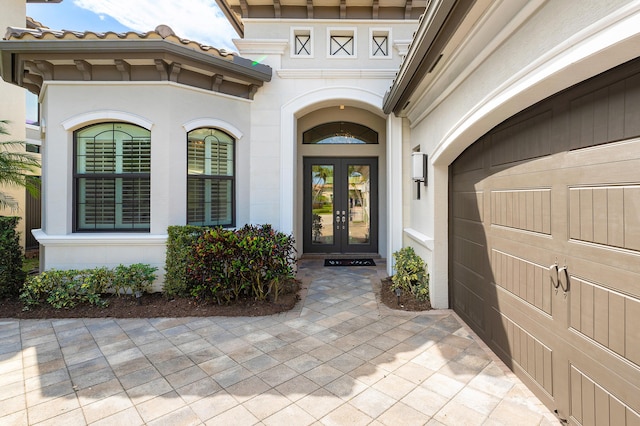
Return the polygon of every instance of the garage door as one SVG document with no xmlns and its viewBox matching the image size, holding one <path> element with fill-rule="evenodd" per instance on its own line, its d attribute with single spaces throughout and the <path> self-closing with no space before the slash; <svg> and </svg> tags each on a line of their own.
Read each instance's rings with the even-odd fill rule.
<svg viewBox="0 0 640 426">
<path fill-rule="evenodd" d="M 503 123 L 468 148 L 451 166 L 450 223 L 450 289 L 453 308 L 550 408 L 571 424 L 640 425 L 640 62 L 635 60 L 546 100 Z"/>
</svg>

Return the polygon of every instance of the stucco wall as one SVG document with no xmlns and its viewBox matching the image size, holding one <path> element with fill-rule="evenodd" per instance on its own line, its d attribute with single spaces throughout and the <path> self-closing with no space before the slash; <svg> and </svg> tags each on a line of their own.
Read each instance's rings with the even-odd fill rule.
<svg viewBox="0 0 640 426">
<path fill-rule="evenodd" d="M 44 268 L 76 268 L 100 265 L 114 266 L 139 262 L 149 263 L 163 271 L 167 226 L 186 224 L 186 132 L 196 127 L 213 126 L 226 131 L 236 138 L 236 224 L 243 225 L 250 220 L 250 160 L 252 148 L 250 122 L 250 101 L 165 82 L 155 83 L 71 83 L 58 82 L 47 84 L 43 92 L 44 114 L 47 124 L 44 146 L 46 153 L 44 165 L 44 192 L 48 194 L 45 216 L 39 240 L 44 246 Z M 151 224 L 149 233 L 73 233 L 73 131 L 92 123 L 101 121 L 127 121 L 151 129 Z"/>
<path fill-rule="evenodd" d="M 523 109 L 563 89 L 635 57 L 640 36 L 640 5 L 636 2 L 620 0 L 604 2 L 596 0 L 531 1 L 515 0 L 505 7 L 501 1 L 479 2 L 477 7 L 486 8 L 474 17 L 476 21 L 462 26 L 465 32 L 459 43 L 440 64 L 434 75 L 427 78 L 412 99 L 412 106 L 406 115 L 411 135 L 404 137 L 403 158 L 407 169 L 411 150 L 418 144 L 430 155 L 429 185 L 421 200 L 411 200 L 408 204 L 410 210 L 405 226 L 408 243 L 431 252 L 432 272 L 432 295 L 435 306 L 447 307 L 448 262 L 448 166 L 464 149 L 493 127 Z"/>
</svg>

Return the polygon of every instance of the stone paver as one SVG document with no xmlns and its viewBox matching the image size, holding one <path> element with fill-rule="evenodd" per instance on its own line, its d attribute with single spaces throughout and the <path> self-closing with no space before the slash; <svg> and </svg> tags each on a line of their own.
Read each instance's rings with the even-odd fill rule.
<svg viewBox="0 0 640 426">
<path fill-rule="evenodd" d="M 117 425 L 121 424 L 220 425 L 279 425 L 283 424 L 356 425 L 497 425 L 516 424 L 548 425 L 560 423 L 450 310 L 413 313 L 394 311 L 377 302 L 375 291 L 385 273 L 384 260 L 376 267 L 322 267 L 319 260 L 300 261 L 299 276 L 303 282 L 302 301 L 290 312 L 268 317 L 28 320 L 0 319 L 0 424 L 22 425 L 71 424 Z"/>
</svg>

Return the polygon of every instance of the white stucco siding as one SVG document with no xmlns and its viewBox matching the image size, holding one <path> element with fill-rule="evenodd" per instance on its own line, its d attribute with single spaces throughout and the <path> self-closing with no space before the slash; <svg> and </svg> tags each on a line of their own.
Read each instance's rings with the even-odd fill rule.
<svg viewBox="0 0 640 426">
<path fill-rule="evenodd" d="M 46 122 L 43 191 L 49 195 L 41 231 L 38 236 L 45 249 L 45 268 L 75 268 L 145 262 L 163 269 L 165 244 L 167 226 L 186 224 L 186 132 L 196 126 L 212 125 L 226 131 L 236 138 L 236 223 L 240 225 L 248 222 L 250 217 L 250 181 L 249 176 L 251 145 L 250 101 L 239 99 L 165 82 L 155 83 L 74 83 L 55 82 L 46 85 L 42 95 Z M 105 121 L 124 121 L 140 125 L 151 130 L 151 224 L 149 233 L 73 233 L 73 131 L 90 124 Z"/>
<path fill-rule="evenodd" d="M 466 36 L 458 39 L 459 45 L 450 50 L 432 76 L 427 76 L 412 100 L 407 116 L 411 135 L 403 144 L 404 169 L 410 168 L 410 151 L 417 145 L 430 156 L 429 183 L 418 201 L 413 197 L 409 204 L 408 222 L 405 226 L 405 242 L 423 251 L 425 259 L 430 259 L 427 248 L 432 247 L 430 262 L 432 294 L 432 303 L 437 307 L 448 307 L 448 166 L 467 147 L 496 125 L 525 108 L 557 92 L 637 56 L 637 49 L 631 48 L 640 42 L 640 3 L 629 1 L 568 0 L 558 1 L 524 0 L 505 9 L 500 1 L 478 3 L 491 4 L 483 14 L 478 14 L 480 25 L 466 27 Z"/>
<path fill-rule="evenodd" d="M 272 224 L 277 227 L 279 223 L 280 207 L 280 167 L 281 163 L 280 156 L 280 112 L 278 107 L 282 101 L 282 95 L 269 83 L 257 94 L 251 107 L 252 150 L 248 159 L 250 166 L 250 190 L 251 196 L 249 201 L 251 214 L 247 221 L 254 224 Z"/>
</svg>

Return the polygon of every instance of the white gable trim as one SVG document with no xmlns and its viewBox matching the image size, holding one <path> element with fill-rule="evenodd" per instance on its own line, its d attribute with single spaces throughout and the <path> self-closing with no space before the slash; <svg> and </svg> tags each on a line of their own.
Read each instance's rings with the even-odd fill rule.
<svg viewBox="0 0 640 426">
<path fill-rule="evenodd" d="M 213 118 L 207 118 L 205 117 L 192 120 L 182 125 L 186 132 L 199 128 L 208 127 L 212 127 L 221 129 L 228 133 L 232 136 L 237 140 L 239 140 L 243 137 L 243 133 L 236 127 L 229 123 L 225 121 Z"/>
<path fill-rule="evenodd" d="M 67 131 L 72 131 L 82 126 L 102 121 L 120 121 L 132 123 L 149 130 L 153 127 L 153 122 L 137 115 L 121 111 L 105 110 L 100 110 L 77 115 L 66 120 L 61 123 L 62 127 Z"/>
</svg>

